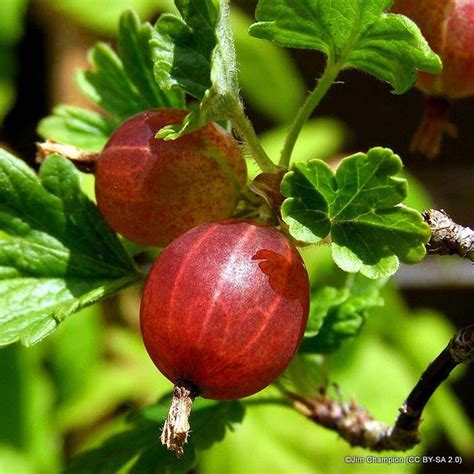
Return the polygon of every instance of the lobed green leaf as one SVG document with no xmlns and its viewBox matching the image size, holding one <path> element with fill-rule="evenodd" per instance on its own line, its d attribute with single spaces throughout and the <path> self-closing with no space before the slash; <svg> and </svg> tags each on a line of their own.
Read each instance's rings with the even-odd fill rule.
<svg viewBox="0 0 474 474">
<path fill-rule="evenodd" d="M 342 68 L 355 68 L 363 70 L 392 85 L 395 93 L 400 94 L 410 89 L 416 81 L 416 71 L 420 70 L 435 74 L 441 72 L 441 59 L 432 51 L 415 23 L 403 15 L 384 13 L 392 5 L 392 0 L 334 0 L 329 2 L 324 0 L 259 0 L 256 12 L 257 22 L 250 29 L 251 35 L 272 41 L 282 46 L 318 50 L 327 55 L 330 62 Z"/>
<path fill-rule="evenodd" d="M 344 287 L 340 289 L 328 286 L 323 288 L 312 295 L 310 314 L 308 324 L 299 352 L 304 353 L 328 353 L 337 351 L 342 343 L 358 334 L 368 314 L 368 310 L 375 306 L 380 306 L 384 303 L 379 291 L 386 284 L 386 279 L 369 279 L 359 274 L 349 279 Z"/>
<path fill-rule="evenodd" d="M 89 61 L 93 68 L 90 70 L 79 71 L 77 78 L 79 87 L 89 100 L 115 118 L 118 122 L 122 122 L 132 115 L 149 108 L 147 102 L 140 94 L 127 75 L 122 62 L 118 56 L 111 47 L 104 43 L 98 43 L 89 53 Z"/>
<path fill-rule="evenodd" d="M 90 151 L 99 151 L 103 148 L 116 125 L 112 120 L 92 111 L 75 106 L 59 105 L 53 109 L 53 114 L 41 120 L 37 130 L 38 134 L 45 139 L 68 144 Z"/>
<path fill-rule="evenodd" d="M 181 91 L 175 92 L 164 92 L 155 80 L 153 69 L 152 52 L 150 43 L 153 33 L 153 27 L 147 22 L 141 23 L 137 14 L 132 11 L 129 11 L 122 14 L 119 25 L 118 48 L 119 55 L 127 75 L 129 79 L 146 102 L 150 107 L 170 107 L 183 108 L 185 104 Z"/>
<path fill-rule="evenodd" d="M 140 279 L 140 275 L 115 234 L 104 223 L 96 207 L 81 191 L 78 174 L 73 165 L 60 156 L 49 156 L 43 165 L 38 176 L 25 164 L 4 150 L 0 151 L 0 346 L 20 340 L 26 345 L 34 344 L 53 331 L 62 320 L 72 313 Z"/>
<path fill-rule="evenodd" d="M 389 149 L 373 148 L 367 154 L 359 153 L 344 159 L 334 174 L 327 164 L 319 160 L 295 163 L 282 181 L 282 192 L 287 198 L 282 207 L 282 217 L 290 227 L 290 232 L 296 239 L 310 243 L 316 243 L 330 236 L 333 258 L 338 266 L 348 272 L 360 272 L 371 278 L 392 275 L 397 269 L 399 260 L 405 263 L 416 263 L 424 257 L 426 252 L 424 246 L 429 239 L 430 231 L 418 212 L 400 204 L 407 196 L 406 180 L 395 176 L 402 168 L 401 159 Z"/>
<path fill-rule="evenodd" d="M 133 12 L 125 12 L 120 19 L 118 43 L 119 55 L 117 55 L 111 47 L 104 43 L 99 43 L 90 51 L 89 60 L 93 69 L 79 72 L 78 77 L 79 86 L 85 95 L 97 106 L 110 114 L 117 123 L 121 123 L 132 115 L 151 108 L 168 107 L 184 107 L 182 94 L 173 92 L 164 92 L 153 80 L 153 64 L 151 56 L 149 43 L 153 29 L 148 23 L 140 24 L 138 17 Z"/>
</svg>

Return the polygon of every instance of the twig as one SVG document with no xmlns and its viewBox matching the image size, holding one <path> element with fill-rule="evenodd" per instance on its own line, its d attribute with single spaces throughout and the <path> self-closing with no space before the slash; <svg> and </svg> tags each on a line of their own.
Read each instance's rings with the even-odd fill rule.
<svg viewBox="0 0 474 474">
<path fill-rule="evenodd" d="M 429 254 L 446 255 L 452 255 L 456 254 L 460 256 L 474 261 L 474 230 L 468 227 L 464 227 L 454 222 L 444 210 L 429 209 L 422 214 L 425 221 L 431 228 L 431 237 L 426 247 Z"/>
<path fill-rule="evenodd" d="M 352 446 L 360 446 L 374 451 L 391 450 L 400 450 L 404 451 L 410 449 L 420 442 L 419 427 L 422 420 L 422 412 L 426 404 L 434 392 L 459 363 L 474 363 L 474 324 L 458 331 L 445 348 L 433 362 L 426 369 L 400 409 L 400 413 L 393 427 L 374 419 L 366 409 L 358 404 L 353 400 L 348 403 L 333 400 L 323 391 L 319 397 L 308 398 L 290 392 L 286 392 L 287 396 L 293 401 L 294 406 L 298 411 L 318 424 L 335 431 Z"/>
</svg>

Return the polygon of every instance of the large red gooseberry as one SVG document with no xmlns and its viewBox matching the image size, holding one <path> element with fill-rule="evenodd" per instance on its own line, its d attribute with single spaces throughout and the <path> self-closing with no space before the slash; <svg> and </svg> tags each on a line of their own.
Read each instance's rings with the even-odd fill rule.
<svg viewBox="0 0 474 474">
<path fill-rule="evenodd" d="M 187 388 L 192 398 L 197 395 L 218 400 L 235 399 L 256 393 L 268 385 L 285 370 L 298 348 L 306 325 L 309 308 L 309 282 L 307 272 L 299 253 L 284 235 L 273 228 L 246 221 L 230 220 L 205 224 L 190 230 L 170 244 L 158 258 L 148 277 L 143 294 L 140 315 L 142 336 L 148 353 L 157 367 L 176 386 L 174 406 Z M 179 452 L 166 438 L 169 426 L 165 425 L 162 440 L 169 448 Z"/>
<path fill-rule="evenodd" d="M 437 75 L 420 72 L 417 86 L 429 95 L 439 95 L 455 99 L 469 96 L 474 94 L 474 0 L 395 0 L 391 10 L 396 13 L 404 14 L 417 23 L 431 47 L 441 58 L 443 62 L 443 71 Z"/>
<path fill-rule="evenodd" d="M 145 246 L 165 246 L 175 238 L 193 227 L 209 221 L 231 217 L 238 200 L 241 188 L 246 184 L 246 165 L 237 141 L 225 130 L 215 123 L 211 123 L 174 141 L 166 141 L 155 138 L 156 133 L 166 125 L 180 123 L 188 112 L 184 110 L 166 108 L 146 111 L 133 116 L 117 128 L 108 141 L 96 164 L 96 193 L 99 210 L 108 224 L 116 231 L 132 241 Z"/>
<path fill-rule="evenodd" d="M 444 133 L 455 135 L 455 127 L 447 122 L 450 106 L 449 99 L 458 99 L 474 95 L 474 0 L 395 0 L 390 11 L 406 15 L 417 23 L 432 49 L 441 57 L 443 64 L 443 71 L 437 75 L 420 72 L 418 78 L 417 85 L 427 96 L 426 101 L 425 114 L 418 130 L 413 139 L 411 147 L 413 151 L 419 151 L 431 158 L 439 154 Z"/>
</svg>

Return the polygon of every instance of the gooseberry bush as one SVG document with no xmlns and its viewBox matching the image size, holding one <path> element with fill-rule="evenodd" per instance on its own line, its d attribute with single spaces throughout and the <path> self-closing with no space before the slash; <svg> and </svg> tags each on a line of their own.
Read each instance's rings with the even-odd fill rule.
<svg viewBox="0 0 474 474">
<path fill-rule="evenodd" d="M 390 13 L 391 0 L 280 0 L 259 0 L 249 35 L 282 47 L 315 50 L 326 55 L 326 68 L 291 122 L 278 161 L 270 158 L 247 116 L 241 95 L 228 0 L 176 0 L 177 13 L 162 14 L 154 26 L 141 22 L 136 14 L 126 11 L 120 19 L 117 52 L 102 42 L 90 51 L 91 69 L 79 73 L 78 84 L 97 111 L 60 104 L 39 124 L 41 165 L 37 173 L 6 150 L 0 150 L 0 344 L 37 345 L 74 313 L 132 285 L 144 285 L 140 314 L 141 336 L 152 361 L 171 382 L 167 396 L 130 414 L 125 428 L 96 447 L 73 458 L 68 472 L 186 472 L 196 466 L 197 458 L 245 418 L 245 403 L 301 404 L 309 389 L 301 382 L 312 378 L 309 395 L 327 392 L 322 361 L 360 333 L 371 308 L 382 305 L 381 289 L 402 263 L 415 264 L 424 259 L 432 231 L 419 212 L 405 205 L 408 190 L 401 159 L 390 149 L 378 147 L 346 157 L 334 167 L 310 154 L 294 161 L 294 148 L 308 119 L 343 70 L 357 69 L 387 83 L 395 94 L 403 94 L 416 84 L 418 71 L 433 75 L 441 72 L 441 59 L 433 52 L 414 21 L 400 14 Z M 325 245 L 344 283 L 312 282 L 306 267 L 312 266 L 312 251 Z M 83 192 L 80 169 L 94 174 L 96 204 Z M 270 385 L 271 397 L 246 399 Z M 386 449 L 408 449 L 401 442 Z"/>
</svg>

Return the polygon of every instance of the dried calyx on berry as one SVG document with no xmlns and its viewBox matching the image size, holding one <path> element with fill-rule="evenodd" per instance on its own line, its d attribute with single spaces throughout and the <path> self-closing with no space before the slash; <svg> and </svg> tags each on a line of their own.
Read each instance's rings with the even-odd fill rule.
<svg viewBox="0 0 474 474">
<path fill-rule="evenodd" d="M 395 0 L 391 10 L 395 13 L 399 13 L 407 16 L 417 23 L 431 47 L 441 58 L 443 62 L 443 71 L 438 75 L 433 75 L 423 72 L 419 72 L 417 87 L 426 94 L 426 105 L 425 114 L 420 126 L 413 139 L 411 147 L 413 151 L 419 152 L 432 159 L 439 154 L 444 133 L 455 136 L 456 132 L 455 127 L 448 122 L 450 103 L 452 99 L 460 99 L 474 95 L 474 0 Z"/>
</svg>

